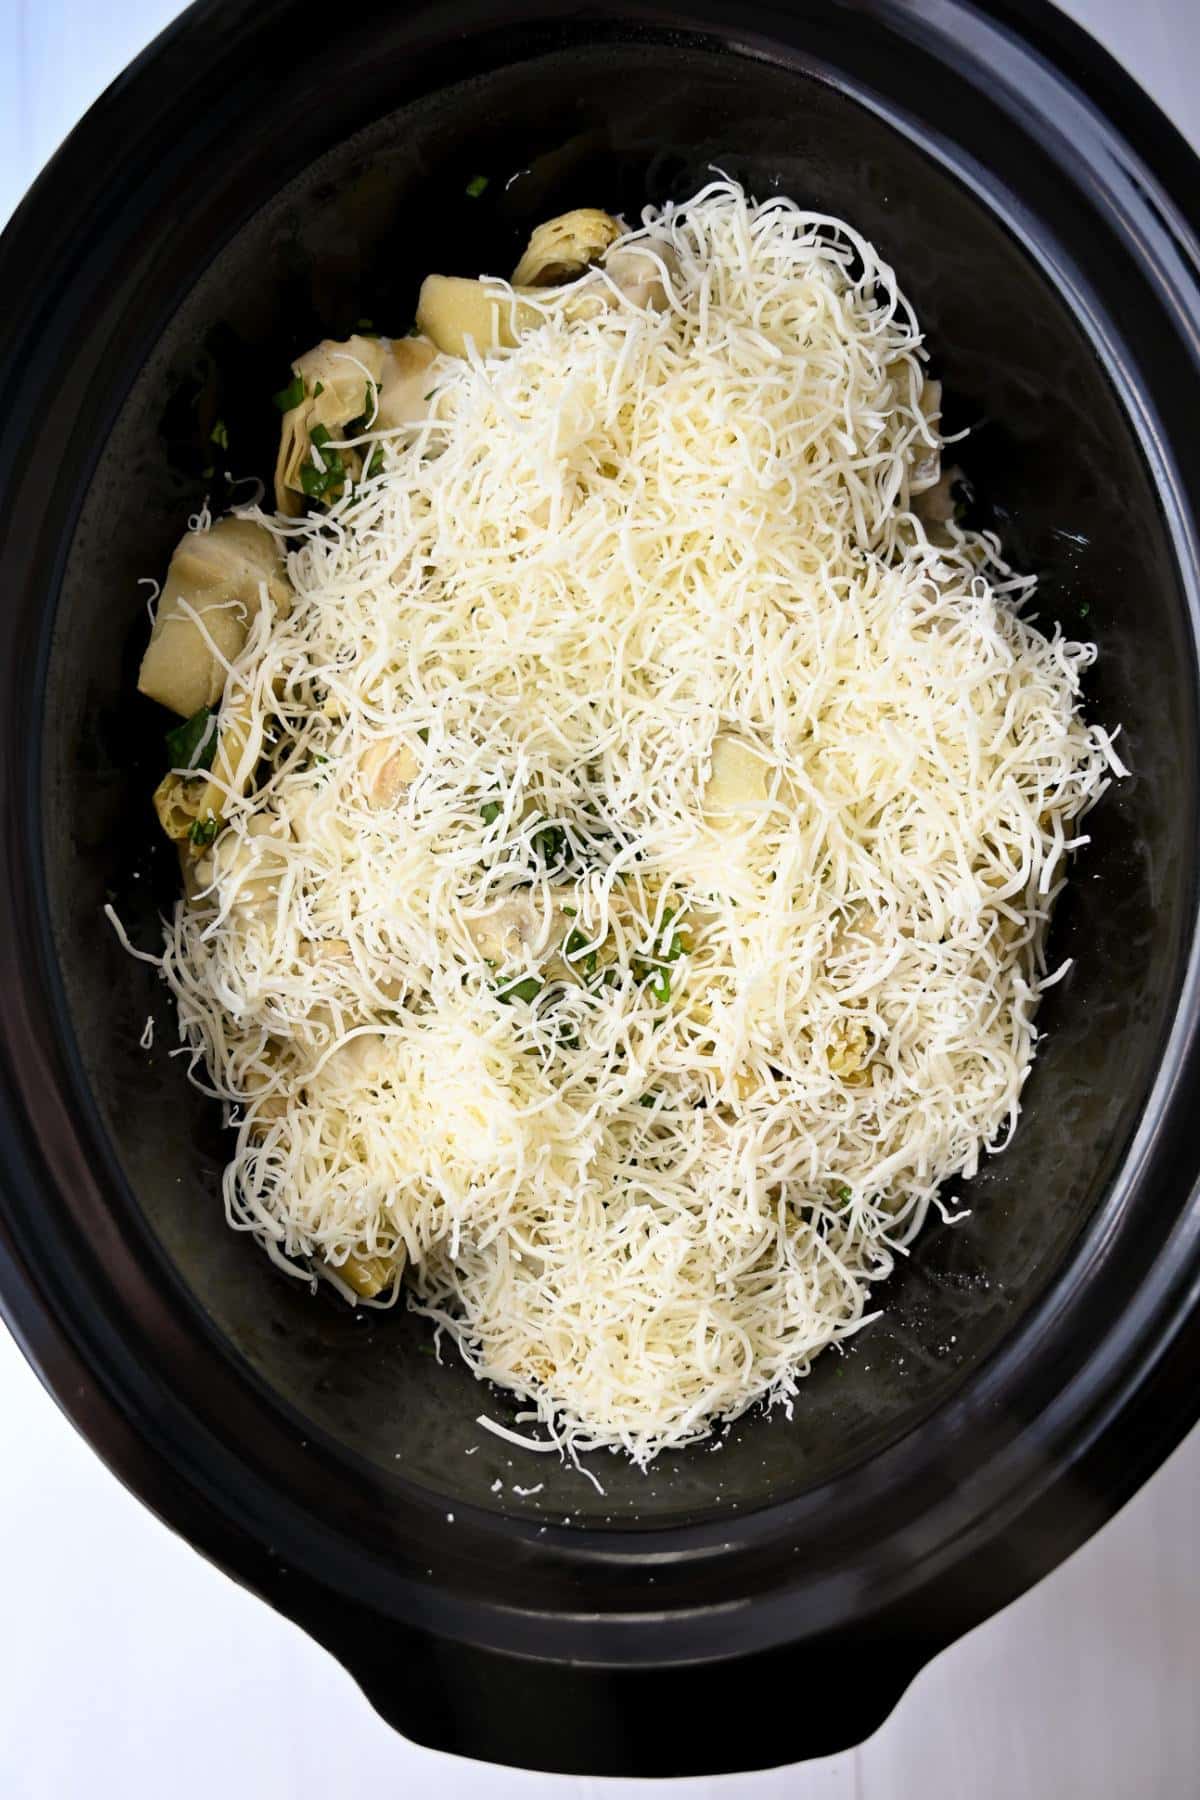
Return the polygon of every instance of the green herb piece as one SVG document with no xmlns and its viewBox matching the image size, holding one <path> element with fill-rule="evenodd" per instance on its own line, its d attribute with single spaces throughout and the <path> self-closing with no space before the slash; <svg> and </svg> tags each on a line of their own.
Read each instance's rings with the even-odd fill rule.
<svg viewBox="0 0 1200 1800">
<path fill-rule="evenodd" d="M 375 385 L 372 381 L 368 380 L 365 387 L 363 412 L 365 420 L 369 420 L 376 411 L 376 390 Z"/>
<path fill-rule="evenodd" d="M 324 383 L 318 380 L 313 391 L 313 397 L 318 398 L 324 391 Z"/>
<path fill-rule="evenodd" d="M 1079 605 L 1078 611 L 1081 618 L 1086 618 L 1090 612 L 1090 603 L 1084 602 Z"/>
<path fill-rule="evenodd" d="M 672 936 L 666 952 L 666 961 L 674 963 L 684 952 L 683 940 L 679 932 L 674 932 Z"/>
<path fill-rule="evenodd" d="M 305 384 L 302 376 L 296 375 L 289 385 L 273 395 L 274 405 L 282 412 L 286 413 L 302 403 L 305 397 Z"/>
<path fill-rule="evenodd" d="M 438 390 L 436 388 L 426 393 L 423 397 L 424 402 L 427 403 L 433 399 Z"/>
<path fill-rule="evenodd" d="M 318 469 L 315 462 L 311 459 L 302 465 L 300 472 L 301 488 L 307 497 L 322 500 L 339 492 L 343 483 L 344 469 L 340 456 L 333 452 L 325 459 L 326 465 L 324 469 Z"/>
<path fill-rule="evenodd" d="M 503 810 L 501 804 L 496 801 L 489 801 L 481 805 L 480 812 L 485 824 L 491 825 L 499 818 Z"/>
<path fill-rule="evenodd" d="M 423 744 L 429 743 L 430 731 L 428 727 L 423 727 L 418 729 L 417 735 Z"/>
<path fill-rule="evenodd" d="M 193 821 L 189 831 L 189 837 L 192 844 L 201 847 L 209 845 L 215 840 L 219 827 L 217 819 L 211 813 L 207 819 Z"/>
<path fill-rule="evenodd" d="M 671 982 L 669 972 L 665 969 L 657 969 L 650 984 L 651 991 L 660 1002 L 665 1003 L 671 998 Z"/>
<path fill-rule="evenodd" d="M 535 833 L 532 841 L 535 852 L 547 865 L 558 862 L 561 858 L 565 840 L 565 835 L 561 827 L 551 825 L 544 827 Z"/>
<path fill-rule="evenodd" d="M 543 983 L 538 977 L 529 976 L 519 980 L 511 985 L 499 989 L 499 997 L 505 1001 L 519 1000 L 526 1003 L 532 1003 L 542 991 Z"/>
<path fill-rule="evenodd" d="M 216 746 L 217 736 L 216 722 L 212 709 L 205 705 L 189 718 L 166 733 L 165 740 L 171 768 L 189 770 L 206 770 L 211 768 Z"/>
<path fill-rule="evenodd" d="M 377 443 L 372 448 L 363 472 L 363 481 L 372 479 L 382 471 L 384 464 L 384 459 L 382 445 Z"/>
<path fill-rule="evenodd" d="M 842 1205 L 846 1205 L 850 1203 L 853 1197 L 851 1188 L 847 1185 L 843 1184 L 836 1189 L 836 1197 Z"/>
<path fill-rule="evenodd" d="M 590 979 L 596 972 L 598 964 L 598 951 L 595 947 L 588 949 L 589 939 L 586 933 L 573 926 L 564 943 L 564 959 L 572 965 L 578 964 L 586 977 Z"/>
<path fill-rule="evenodd" d="M 468 197 L 476 199 L 482 196 L 489 184 L 489 178 L 485 175 L 476 175 L 467 183 L 465 192 Z"/>
<path fill-rule="evenodd" d="M 322 753 L 314 753 L 312 759 L 314 764 L 319 766 L 328 764 L 330 760 L 328 756 Z"/>
<path fill-rule="evenodd" d="M 638 1104 L 643 1108 L 653 1108 L 656 1104 L 657 1100 L 657 1096 L 654 1092 L 649 1092 L 640 1097 Z"/>
<path fill-rule="evenodd" d="M 229 440 L 228 429 L 224 420 L 219 418 L 214 425 L 210 435 L 211 441 L 224 451 L 229 451 Z"/>
<path fill-rule="evenodd" d="M 565 915 L 572 918 L 577 917 L 577 908 L 569 905 L 563 905 L 562 910 Z"/>
<path fill-rule="evenodd" d="M 300 475 L 301 488 L 308 497 L 320 500 L 336 496 L 344 485 L 346 469 L 340 452 L 330 447 L 331 434 L 325 425 L 318 423 L 311 429 L 310 440 L 320 457 L 323 467 L 318 467 L 316 458 L 310 458 L 301 466 Z"/>
</svg>

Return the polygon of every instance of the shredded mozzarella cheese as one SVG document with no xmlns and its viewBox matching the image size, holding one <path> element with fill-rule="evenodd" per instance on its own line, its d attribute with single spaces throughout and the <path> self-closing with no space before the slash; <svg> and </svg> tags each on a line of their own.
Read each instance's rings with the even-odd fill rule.
<svg viewBox="0 0 1200 1800">
<path fill-rule="evenodd" d="M 169 926 L 163 963 L 196 1079 L 227 1102 L 238 1139 L 224 1182 L 228 1218 L 295 1272 L 404 1253 L 410 1302 L 449 1331 L 476 1372 L 525 1398 L 558 1447 L 618 1446 L 641 1464 L 762 1400 L 788 1402 L 817 1353 L 863 1325 L 870 1293 L 951 1179 L 1010 1134 L 1033 1053 L 1044 934 L 1080 816 L 1121 768 L 1107 735 L 1080 717 L 1080 679 L 1094 648 L 1035 630 L 997 545 L 949 527 L 936 544 L 911 510 L 915 470 L 941 442 L 922 405 L 923 340 L 890 270 L 849 227 L 778 200 L 759 206 L 722 178 L 685 205 L 652 212 L 621 243 L 660 261 L 670 291 L 660 311 L 631 305 L 602 270 L 533 299 L 539 320 L 514 348 L 440 367 L 429 419 L 383 435 L 383 469 L 322 516 L 290 522 L 253 512 L 284 540 L 297 597 L 286 620 L 262 610 L 225 693 L 250 708 L 269 759 L 257 785 L 228 795 L 225 825 Z"/>
</svg>

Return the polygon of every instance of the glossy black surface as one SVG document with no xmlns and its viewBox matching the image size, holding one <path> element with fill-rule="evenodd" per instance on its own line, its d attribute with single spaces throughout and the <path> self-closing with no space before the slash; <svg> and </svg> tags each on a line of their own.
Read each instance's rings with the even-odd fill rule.
<svg viewBox="0 0 1200 1800">
<path fill-rule="evenodd" d="M 359 8 L 355 31 L 331 40 L 306 5 L 197 8 L 100 104 L 51 167 L 0 247 L 14 317 L 0 449 L 5 498 L 3 1035 L 7 1188 L 0 1210 L 0 1299 L 63 1404 L 143 1497 L 342 1656 L 389 1718 L 425 1742 L 534 1766 L 653 1773 L 752 1766 L 836 1749 L 872 1729 L 928 1655 L 1040 1575 L 1119 1503 L 1196 1414 L 1185 1366 L 1194 1324 L 1196 748 L 1197 265 L 1190 224 L 1172 195 L 1197 173 L 1178 140 L 1105 59 L 1047 9 L 826 4 L 773 9 L 467 7 Z M 1087 690 L 1094 715 L 1119 722 L 1134 775 L 1103 803 L 1055 925 L 1054 954 L 1078 959 L 1041 1016 L 1047 1035 L 1015 1143 L 967 1188 L 968 1224 L 930 1229 L 884 1294 L 885 1318 L 815 1370 L 791 1418 L 749 1416 L 720 1443 L 662 1459 L 647 1477 L 604 1455 L 588 1459 L 605 1492 L 547 1458 L 523 1460 L 475 1423 L 513 1411 L 454 1364 L 436 1366 L 424 1324 L 402 1312 L 361 1318 L 287 1280 L 221 1225 L 219 1119 L 184 1081 L 161 991 L 100 922 L 106 898 L 149 947 L 175 871 L 154 838 L 148 797 L 159 772 L 162 718 L 132 694 L 145 623 L 136 580 L 157 571 L 207 488 L 213 422 L 227 421 L 234 474 L 268 474 L 288 355 L 365 317 L 402 331 L 425 270 L 507 269 L 529 224 L 572 203 L 624 208 L 693 191 L 710 164 L 849 218 L 892 260 L 926 327 L 985 521 L 1042 580 L 1041 618 L 1102 647 Z M 704 1734 L 662 1735 L 663 1711 L 712 1714 Z M 148 1011 L 156 1015 L 156 1051 L 136 1047 Z M 750 1736 L 730 1696 L 754 1693 Z M 493 177 L 482 202 L 463 193 L 478 171 Z"/>
</svg>

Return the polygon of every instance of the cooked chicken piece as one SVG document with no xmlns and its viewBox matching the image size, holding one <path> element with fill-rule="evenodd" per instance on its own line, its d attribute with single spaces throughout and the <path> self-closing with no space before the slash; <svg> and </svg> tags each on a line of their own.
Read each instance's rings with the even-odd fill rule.
<svg viewBox="0 0 1200 1800">
<path fill-rule="evenodd" d="M 265 595 L 278 616 L 287 616 L 293 594 L 275 538 L 263 527 L 246 520 L 226 516 L 204 531 L 190 531 L 183 537 L 170 560 L 149 643 L 139 669 L 138 690 L 186 718 L 220 700 L 230 665 L 241 653 Z"/>
<path fill-rule="evenodd" d="M 553 287 L 573 280 L 599 259 L 623 231 L 619 221 L 601 210 L 585 208 L 571 211 L 543 223 L 534 230 L 512 277 L 514 287 Z"/>
<path fill-rule="evenodd" d="M 307 940 L 303 946 L 303 953 L 315 968 L 344 966 L 348 969 L 354 966 L 354 958 L 350 944 L 344 939 Z M 378 990 L 388 1001 L 399 1001 L 406 987 L 400 975 L 385 977 L 376 983 Z M 352 1040 L 352 1045 L 368 1044 L 372 1041 L 364 1038 Z"/>
<path fill-rule="evenodd" d="M 373 810 L 384 810 L 396 805 L 404 796 L 419 771 L 419 764 L 412 750 L 405 743 L 384 739 L 370 745 L 360 758 L 359 767 L 368 796 L 368 802 Z"/>
<path fill-rule="evenodd" d="M 704 794 L 704 814 L 712 822 L 760 811 L 768 805 L 770 793 L 770 768 L 766 761 L 739 738 L 722 735 L 713 740 L 711 772 Z"/>
<path fill-rule="evenodd" d="M 653 311 L 663 311 L 668 303 L 667 288 L 663 273 L 664 267 L 669 278 L 677 274 L 677 259 L 669 244 L 639 242 L 623 246 L 605 257 L 602 267 L 632 306 Z"/>
<path fill-rule="evenodd" d="M 569 920 L 556 902 L 550 908 L 548 914 L 538 902 L 523 893 L 508 897 L 468 924 L 468 930 L 474 943 L 486 960 L 501 969 L 519 966 L 529 958 L 536 960 L 557 949 L 566 935 Z"/>
<path fill-rule="evenodd" d="M 223 897 L 229 897 L 232 910 L 263 929 L 274 929 L 282 883 L 287 872 L 290 832 L 282 821 L 268 814 L 260 814 L 247 821 L 245 837 L 239 836 L 232 843 L 228 837 L 214 845 L 213 858 Z"/>
</svg>

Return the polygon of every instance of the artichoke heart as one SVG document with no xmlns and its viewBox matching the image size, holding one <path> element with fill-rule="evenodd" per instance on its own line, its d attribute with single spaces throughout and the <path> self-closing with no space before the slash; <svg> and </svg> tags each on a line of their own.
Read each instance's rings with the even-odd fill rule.
<svg viewBox="0 0 1200 1800">
<path fill-rule="evenodd" d="M 347 479 L 358 479 L 363 461 L 355 450 L 328 450 L 325 445 L 346 435 L 346 428 L 362 420 L 361 429 L 391 430 L 421 421 L 429 411 L 437 347 L 426 338 L 385 339 L 353 335 L 347 341 L 324 340 L 292 364 L 302 397 L 284 415 L 275 476 L 275 498 L 278 511 L 293 517 L 301 511 L 305 498 L 337 499 Z"/>
<path fill-rule="evenodd" d="M 351 1253 L 339 1265 L 329 1261 L 329 1267 L 361 1298 L 372 1299 L 394 1285 L 402 1273 L 406 1262 L 405 1248 L 401 1245 L 391 1257 Z"/>
<path fill-rule="evenodd" d="M 418 327 L 444 354 L 465 358 L 469 339 L 481 355 L 497 347 L 514 347 L 521 333 L 537 325 L 540 316 L 535 308 L 494 282 L 432 274 L 424 278 L 418 300 L 416 319 Z"/>
<path fill-rule="evenodd" d="M 512 280 L 515 287 L 553 287 L 575 279 L 600 258 L 622 233 L 620 222 L 602 210 L 583 208 L 566 213 L 543 223 L 534 230 L 527 246 L 513 273 Z"/>
<path fill-rule="evenodd" d="M 224 821 L 230 798 L 245 793 L 262 752 L 262 724 L 255 711 L 251 696 L 243 693 L 221 708 L 216 748 L 211 772 L 191 775 L 170 771 L 160 783 L 152 798 L 159 821 L 167 837 L 196 853 L 212 842 Z"/>
<path fill-rule="evenodd" d="M 204 531 L 188 531 L 171 557 L 150 639 L 139 670 L 139 691 L 185 718 L 220 700 L 230 664 L 241 654 L 265 593 L 277 617 L 287 616 L 293 595 L 274 536 L 264 527 L 247 520 L 227 516 Z"/>
</svg>

